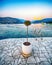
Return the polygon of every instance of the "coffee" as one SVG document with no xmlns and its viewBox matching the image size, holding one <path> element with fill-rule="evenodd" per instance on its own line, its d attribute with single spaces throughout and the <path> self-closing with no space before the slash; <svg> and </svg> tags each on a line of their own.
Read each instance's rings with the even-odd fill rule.
<svg viewBox="0 0 52 65">
<path fill-rule="evenodd" d="M 27 46 L 31 45 L 30 44 L 29 42 L 24 42 L 23 44 Z"/>
</svg>

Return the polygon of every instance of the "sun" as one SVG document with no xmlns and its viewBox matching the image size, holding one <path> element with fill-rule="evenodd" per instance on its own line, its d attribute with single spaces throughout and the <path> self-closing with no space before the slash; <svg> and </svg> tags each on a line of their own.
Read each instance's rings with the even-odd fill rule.
<svg viewBox="0 0 52 65">
<path fill-rule="evenodd" d="M 43 19 L 43 17 L 34 17 L 34 20 L 39 20 Z"/>
</svg>

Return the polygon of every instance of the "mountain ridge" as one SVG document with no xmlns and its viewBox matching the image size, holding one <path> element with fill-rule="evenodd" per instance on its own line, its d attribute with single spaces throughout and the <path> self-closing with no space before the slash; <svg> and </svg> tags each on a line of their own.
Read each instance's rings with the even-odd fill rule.
<svg viewBox="0 0 52 65">
<path fill-rule="evenodd" d="M 52 18 L 45 18 L 41 20 L 35 20 L 31 22 L 33 23 L 43 23 L 41 22 L 46 23 L 52 23 Z"/>
<path fill-rule="evenodd" d="M 23 19 L 15 18 L 9 17 L 0 17 L 0 24 L 22 24 L 26 21 Z M 46 23 L 52 23 L 52 18 L 44 18 L 46 19 L 38 20 L 32 20 L 31 23 L 43 23 L 41 22 Z"/>
<path fill-rule="evenodd" d="M 20 24 L 21 22 L 21 24 L 25 21 L 22 19 L 14 18 L 10 17 L 0 17 L 0 24 Z"/>
</svg>

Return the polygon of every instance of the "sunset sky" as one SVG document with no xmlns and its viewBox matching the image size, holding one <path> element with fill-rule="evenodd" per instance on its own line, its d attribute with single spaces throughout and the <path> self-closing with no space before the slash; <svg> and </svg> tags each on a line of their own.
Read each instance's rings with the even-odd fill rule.
<svg viewBox="0 0 52 65">
<path fill-rule="evenodd" d="M 0 0 L 0 17 L 11 17 L 24 19 L 31 20 L 37 20 L 38 19 L 39 20 L 43 18 L 52 18 L 51 11 L 52 13 L 52 0 Z"/>
</svg>

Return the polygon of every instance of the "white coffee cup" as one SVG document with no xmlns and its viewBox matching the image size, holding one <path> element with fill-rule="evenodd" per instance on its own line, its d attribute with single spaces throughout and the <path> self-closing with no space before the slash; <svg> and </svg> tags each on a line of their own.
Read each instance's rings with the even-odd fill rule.
<svg viewBox="0 0 52 65">
<path fill-rule="evenodd" d="M 31 54 L 32 50 L 32 46 L 31 43 L 27 42 L 24 42 L 22 45 L 22 52 L 25 54 Z M 24 44 L 26 43 L 29 43 L 29 45 Z"/>
</svg>

